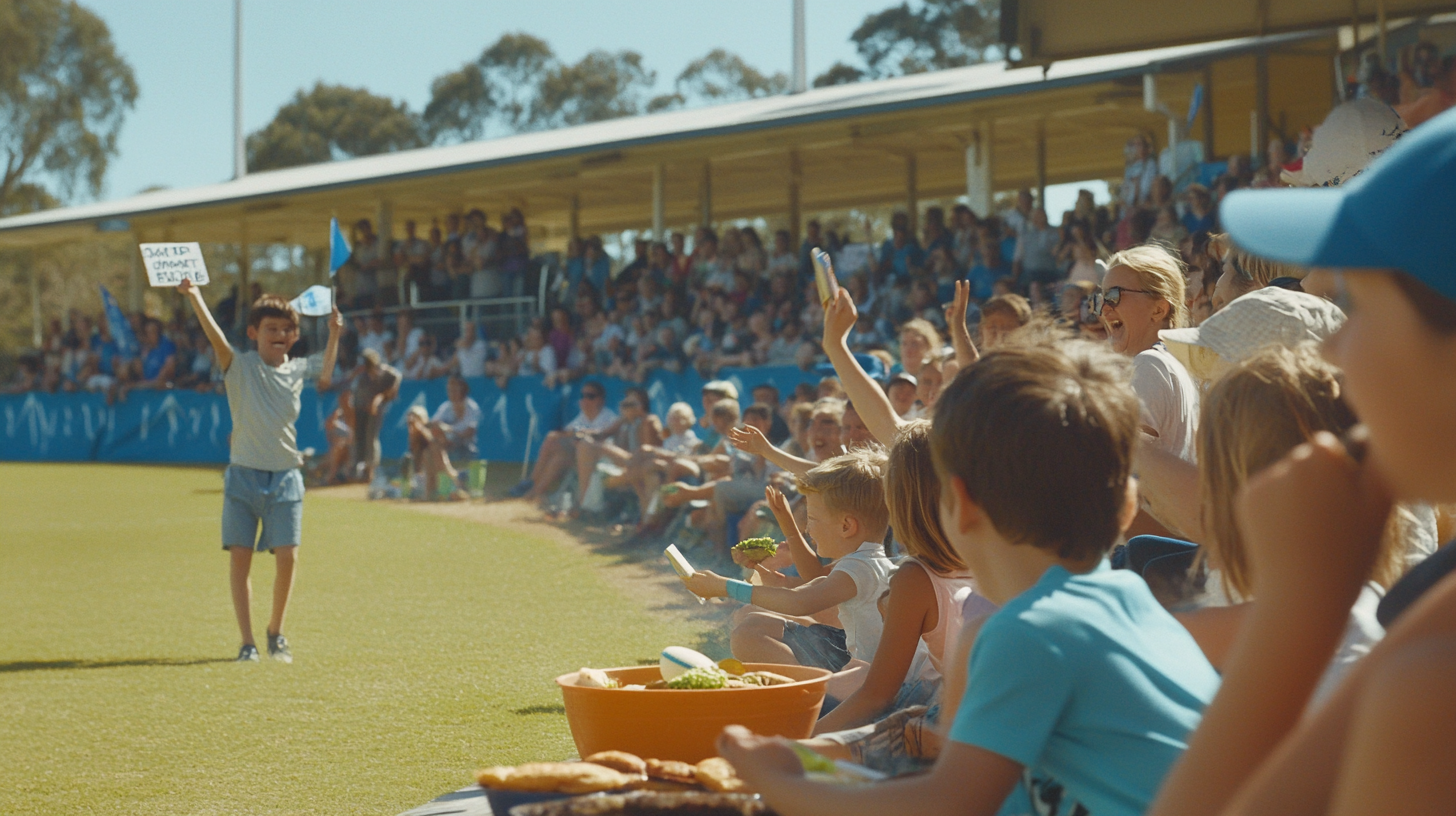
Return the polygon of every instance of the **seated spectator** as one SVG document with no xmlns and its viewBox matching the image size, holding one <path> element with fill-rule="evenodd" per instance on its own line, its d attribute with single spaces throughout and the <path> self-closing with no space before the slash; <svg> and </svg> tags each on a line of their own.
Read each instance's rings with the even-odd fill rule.
<svg viewBox="0 0 1456 816">
<path fill-rule="evenodd" d="M 634 451 L 627 467 L 626 481 L 638 495 L 643 525 L 637 532 L 645 531 L 653 510 L 653 499 L 663 482 L 699 477 L 700 469 L 692 457 L 701 451 L 701 443 L 694 431 L 697 420 L 690 405 L 683 401 L 671 405 L 666 415 L 667 435 L 659 445 L 644 444 Z"/>
<path fill-rule="evenodd" d="M 905 420 L 911 419 L 916 407 L 918 388 L 917 378 L 905 372 L 900 372 L 891 376 L 886 385 L 886 394 L 896 415 Z"/>
<path fill-rule="evenodd" d="M 412 311 L 405 309 L 396 314 L 396 329 L 395 336 L 396 340 L 395 357 L 391 363 L 403 369 L 407 361 L 414 357 L 422 340 L 426 335 L 423 329 L 414 325 Z"/>
<path fill-rule="evenodd" d="M 1156 217 L 1150 235 L 1151 240 L 1170 248 L 1176 248 L 1188 234 L 1178 217 L 1176 210 L 1172 205 L 1166 205 L 1156 210 Z"/>
<path fill-rule="evenodd" d="M 811 455 L 812 445 L 810 441 L 810 433 L 813 421 L 813 401 L 799 401 L 793 405 L 787 422 L 791 431 L 789 440 L 779 446 L 788 454 L 797 458 L 808 459 Z"/>
<path fill-rule="evenodd" d="M 981 317 L 979 327 L 981 349 L 988 350 L 997 347 L 1009 334 L 1030 323 L 1033 313 L 1030 303 L 1022 296 L 1014 293 L 995 296 L 980 306 Z"/>
<path fill-rule="evenodd" d="M 841 434 L 846 450 L 851 450 L 858 447 L 864 447 L 876 444 L 876 440 L 854 407 L 853 403 L 846 400 L 844 412 L 842 419 Z"/>
<path fill-rule="evenodd" d="M 1012 272 L 1021 287 L 1034 293 L 1039 292 L 1042 285 L 1057 281 L 1062 277 L 1056 257 L 1056 251 L 1062 237 L 1057 229 L 1049 226 L 1047 213 L 1044 208 L 1038 207 L 1032 210 L 1027 228 L 1017 234 L 1015 254 L 1012 260 Z"/>
<path fill-rule="evenodd" d="M 475 322 L 467 321 L 462 324 L 460 335 L 455 344 L 455 349 L 449 367 L 462 377 L 473 378 L 485 376 L 490 347 L 479 333 Z"/>
<path fill-rule="evenodd" d="M 175 375 L 177 363 L 177 346 L 163 333 L 161 321 L 149 317 L 144 324 L 144 330 L 141 340 L 141 358 L 139 362 L 138 377 L 126 387 L 130 389 L 163 389 L 170 388 Z"/>
<path fill-rule="evenodd" d="M 210 343 L 205 334 L 199 332 L 193 336 L 192 356 L 186 371 L 175 381 L 178 388 L 191 388 L 200 391 L 210 390 L 214 385 L 214 354 Z M 99 374 L 92 363 L 91 376 Z"/>
<path fill-rule="evenodd" d="M 604 461 L 623 469 L 631 462 L 635 453 L 644 447 L 657 447 L 662 445 L 664 437 L 662 423 L 656 416 L 650 413 L 650 399 L 645 389 L 633 387 L 627 390 L 626 395 L 619 403 L 619 414 L 615 421 L 601 430 L 583 432 L 578 439 L 575 459 L 578 478 L 578 508 L 582 505 L 598 463 Z M 619 483 L 607 485 L 626 487 L 628 480 L 619 477 Z"/>
<path fill-rule="evenodd" d="M 521 480 L 510 492 L 512 496 L 525 498 L 532 501 L 541 501 L 555 490 L 560 480 L 575 463 L 577 443 L 582 434 L 604 430 L 618 419 L 616 413 L 605 406 L 605 389 L 599 382 L 589 381 L 582 386 L 579 402 L 580 412 L 563 429 L 549 432 L 543 441 L 535 464 L 529 476 Z"/>
<path fill-rule="evenodd" d="M 899 281 L 908 279 L 913 269 L 918 269 L 923 265 L 924 253 L 919 241 L 910 233 L 908 215 L 903 212 L 897 212 L 892 215 L 891 224 L 891 237 L 886 239 L 881 245 L 877 261 L 876 272 L 878 279 Z"/>
<path fill-rule="evenodd" d="M 730 729 L 719 742 L 719 750 L 770 805 L 780 812 L 918 814 L 931 802 L 935 813 L 995 813 L 1024 778 L 1061 786 L 1060 805 L 1101 814 L 1140 813 L 1151 803 L 1164 776 L 1180 755 L 1220 680 L 1191 637 L 1154 599 L 1143 581 L 1108 569 L 1104 556 L 1129 520 L 1136 496 L 1129 466 L 1137 432 L 1138 403 L 1126 387 L 1126 364 L 1088 345 L 1071 348 L 1002 349 L 989 354 L 955 381 L 941 400 L 934 425 L 932 449 L 942 491 L 939 512 L 949 541 L 976 575 L 978 588 L 1001 610 L 966 630 L 975 640 L 945 746 L 930 773 L 879 784 L 852 788 L 810 781 L 786 761 L 793 752 L 779 740 L 753 736 L 745 729 Z M 1048 453 L 1028 463 L 1025 439 L 1042 439 Z M 1078 511 L 1065 512 L 1070 500 L 1080 501 Z M 1007 470 L 1004 463 L 1014 459 L 1024 466 Z"/>
<path fill-rule="evenodd" d="M 1216 313 L 1234 299 L 1255 290 L 1268 286 L 1278 278 L 1302 279 L 1307 271 L 1300 267 L 1259 258 L 1235 247 L 1230 247 L 1224 256 L 1222 271 L 1215 283 L 1211 299 L 1212 311 Z"/>
<path fill-rule="evenodd" d="M 348 390 L 339 391 L 338 404 L 325 421 L 324 432 L 329 445 L 320 479 L 322 484 L 327 485 L 339 481 L 347 481 L 354 470 L 352 461 L 354 453 L 354 431 L 356 420 L 353 405 L 352 393 Z"/>
<path fill-rule="evenodd" d="M 385 354 L 385 347 L 395 336 L 385 328 L 382 313 L 376 310 L 365 322 L 363 318 L 356 320 L 356 330 L 359 334 L 359 345 L 361 350 L 371 349 L 381 356 L 382 360 L 386 359 Z M 359 329 L 357 324 L 363 320 L 365 325 L 363 329 Z"/>
<path fill-rule="evenodd" d="M 809 434 L 809 459 L 817 463 L 822 463 L 844 452 L 842 429 L 845 404 L 843 400 L 831 398 L 817 400 L 812 406 L 811 423 Z"/>
<path fill-rule="evenodd" d="M 830 398 L 842 400 L 845 399 L 845 393 L 837 377 L 832 375 L 821 378 L 817 386 L 816 399 L 823 399 Z"/>
<path fill-rule="evenodd" d="M 423 335 L 420 339 L 419 343 L 414 352 L 403 361 L 403 377 L 408 380 L 424 380 L 433 379 L 445 375 L 449 370 L 449 364 L 439 359 L 436 355 L 436 343 L 434 337 L 429 335 Z"/>
<path fill-rule="evenodd" d="M 769 349 L 763 364 L 775 366 L 798 365 L 799 350 L 806 342 L 803 332 L 802 326 L 797 319 L 791 318 L 785 321 L 777 337 L 770 343 Z"/>
<path fill-rule="evenodd" d="M 702 571 L 683 579 L 689 590 L 702 597 L 730 597 L 746 605 L 731 634 L 733 653 L 741 661 L 815 666 L 837 672 L 853 658 L 869 661 L 879 645 L 884 623 L 877 606 L 893 568 L 881 545 L 889 522 L 881 483 L 885 459 L 883 451 L 864 450 L 831 459 L 797 478 L 798 490 L 807 497 L 809 533 L 816 549 L 811 549 L 776 489 L 769 495 L 802 582 L 790 586 L 783 575 L 760 569 L 760 576 L 777 584 L 756 586 Z M 834 611 L 843 628 L 823 624 L 803 625 L 804 617 Z M 828 567 L 820 562 L 821 555 L 833 559 Z"/>
<path fill-rule="evenodd" d="M 711 449 L 717 446 L 721 436 L 712 420 L 712 409 L 714 404 L 721 399 L 731 399 L 737 401 L 739 393 L 735 385 L 727 380 L 713 380 L 704 384 L 700 392 L 703 413 L 699 420 L 698 434 L 705 448 Z"/>
<path fill-rule="evenodd" d="M 902 369 L 913 376 L 918 376 L 920 363 L 930 354 L 938 351 L 944 346 L 944 342 L 935 327 L 927 321 L 917 318 L 907 322 L 900 327 L 899 340 L 899 352 Z"/>
<path fill-rule="evenodd" d="M 1195 183 L 1189 185 L 1183 193 L 1188 207 L 1181 220 L 1182 225 L 1188 234 L 1217 231 L 1217 218 L 1210 191 L 1202 184 Z"/>
<path fill-rule="evenodd" d="M 750 390 L 754 403 L 770 406 L 771 412 L 771 427 L 767 434 L 769 440 L 774 444 L 780 444 L 790 436 L 789 428 L 780 411 L 781 405 L 779 389 L 770 383 L 760 383 Z"/>
</svg>

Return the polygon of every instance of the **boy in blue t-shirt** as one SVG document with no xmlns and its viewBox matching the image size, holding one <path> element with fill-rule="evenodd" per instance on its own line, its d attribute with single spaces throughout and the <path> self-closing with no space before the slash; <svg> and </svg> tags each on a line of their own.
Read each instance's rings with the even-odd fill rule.
<svg viewBox="0 0 1456 816">
<path fill-rule="evenodd" d="M 719 750 L 780 814 L 948 814 L 996 814 L 1024 776 L 1059 782 L 1065 797 L 1096 816 L 1131 816 L 1144 812 L 1218 687 L 1217 675 L 1189 634 L 1156 601 L 1140 576 L 1108 568 L 1105 554 L 1136 513 L 1136 488 L 1129 469 L 1139 426 L 1139 402 L 1128 386 L 1127 361 L 1087 342 L 998 348 L 964 372 L 942 392 L 936 406 L 932 444 L 940 479 L 939 516 L 945 533 L 977 579 L 978 591 L 1002 608 L 984 622 L 971 650 L 966 688 L 937 763 L 928 775 L 852 789 L 806 781 L 798 758 L 784 741 L 730 728 L 719 741 Z"/>
</svg>

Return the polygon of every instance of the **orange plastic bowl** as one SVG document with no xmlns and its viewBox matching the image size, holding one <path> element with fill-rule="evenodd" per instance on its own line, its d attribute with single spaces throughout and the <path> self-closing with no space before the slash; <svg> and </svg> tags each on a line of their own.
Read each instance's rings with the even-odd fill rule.
<svg viewBox="0 0 1456 816">
<path fill-rule="evenodd" d="M 622 750 L 642 757 L 695 763 L 718 754 L 713 744 L 726 725 L 739 724 L 758 734 L 802 738 L 810 737 L 824 698 L 829 671 L 818 668 L 769 664 L 747 664 L 748 671 L 770 671 L 792 678 L 797 682 L 776 686 L 735 689 L 691 690 L 636 690 L 577 687 L 577 671 L 555 678 L 563 693 L 565 711 L 580 757 L 606 750 Z M 620 685 L 645 684 L 662 678 L 657 666 L 604 669 L 606 674 L 619 680 Z"/>
</svg>

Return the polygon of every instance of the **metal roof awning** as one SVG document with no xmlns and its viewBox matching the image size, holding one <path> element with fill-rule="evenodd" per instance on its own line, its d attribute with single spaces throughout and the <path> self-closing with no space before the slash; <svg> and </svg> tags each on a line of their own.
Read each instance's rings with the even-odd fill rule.
<svg viewBox="0 0 1456 816">
<path fill-rule="evenodd" d="M 1001 0 L 1001 40 L 1008 45 L 1019 46 L 1023 63 L 1043 63 L 1111 53 L 1372 22 L 1401 17 L 1415 17 L 1456 10 L 1453 0 L 1245 0 L 1194 1 L 1189 0 Z"/>
<path fill-rule="evenodd" d="M 124 231 L 137 239 L 325 246 L 327 219 L 373 217 L 387 201 L 393 222 L 429 219 L 476 206 L 493 213 L 516 206 L 526 214 L 535 246 L 559 242 L 575 227 L 584 232 L 634 228 L 651 223 L 654 192 L 661 193 L 661 212 L 668 226 L 698 223 L 710 196 L 712 221 L 789 212 L 791 176 L 803 213 L 905 201 L 908 172 L 923 199 L 966 193 L 968 147 L 988 123 L 994 129 L 995 189 L 1121 176 L 1123 141 L 1135 132 L 1163 133 L 1167 119 L 1144 108 L 1142 75 L 1157 72 L 1162 101 L 1186 109 L 1195 84 L 1211 80 L 1212 119 L 1206 131 L 1219 153 L 1245 151 L 1254 92 L 1253 53 L 1272 52 L 1285 66 L 1272 73 L 1274 108 L 1295 127 L 1321 120 L 1330 105 L 1328 61 L 1335 47 L 1331 30 L 1325 30 L 1083 58 L 1037 68 L 987 64 L 709 107 L 252 174 L 240 179 L 191 189 L 169 190 L 0 219 L 0 247 L 42 246 Z M 1038 165 L 1037 143 L 1046 147 Z"/>
</svg>

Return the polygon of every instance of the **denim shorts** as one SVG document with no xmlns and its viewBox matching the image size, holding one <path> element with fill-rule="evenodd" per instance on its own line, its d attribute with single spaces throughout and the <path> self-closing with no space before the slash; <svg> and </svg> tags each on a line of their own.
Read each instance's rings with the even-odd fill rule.
<svg viewBox="0 0 1456 816">
<path fill-rule="evenodd" d="M 851 656 L 846 647 L 845 630 L 822 624 L 804 626 L 793 621 L 785 621 L 783 641 L 789 646 L 800 665 L 822 668 L 838 673 L 849 661 Z"/>
<path fill-rule="evenodd" d="M 272 471 L 258 470 L 230 464 L 224 472 L 224 503 L 222 517 L 222 544 L 224 549 L 231 547 L 249 547 L 261 552 L 300 544 L 304 485 L 301 470 Z"/>
</svg>

